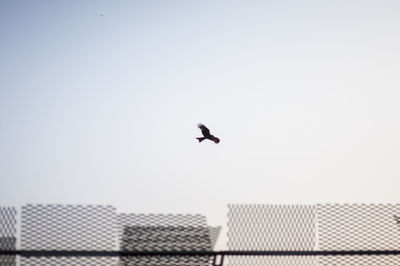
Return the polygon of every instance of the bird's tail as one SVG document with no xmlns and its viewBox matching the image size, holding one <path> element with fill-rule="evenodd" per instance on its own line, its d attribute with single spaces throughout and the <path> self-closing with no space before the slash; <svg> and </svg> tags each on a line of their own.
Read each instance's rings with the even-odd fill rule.
<svg viewBox="0 0 400 266">
<path fill-rule="evenodd" d="M 196 138 L 199 142 L 199 143 L 206 139 L 207 138 L 202 137 L 198 137 Z"/>
</svg>

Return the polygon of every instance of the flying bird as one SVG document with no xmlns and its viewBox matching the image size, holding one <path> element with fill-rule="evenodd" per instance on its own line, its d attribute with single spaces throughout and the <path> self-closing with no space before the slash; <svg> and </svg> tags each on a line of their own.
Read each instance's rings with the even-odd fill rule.
<svg viewBox="0 0 400 266">
<path fill-rule="evenodd" d="M 211 134 L 209 130 L 206 126 L 202 124 L 200 124 L 196 125 L 200 128 L 203 135 L 203 137 L 199 137 L 195 138 L 199 141 L 199 143 L 206 139 L 208 139 L 212 141 L 217 144 L 218 143 L 220 142 L 220 139 L 212 135 Z"/>
</svg>

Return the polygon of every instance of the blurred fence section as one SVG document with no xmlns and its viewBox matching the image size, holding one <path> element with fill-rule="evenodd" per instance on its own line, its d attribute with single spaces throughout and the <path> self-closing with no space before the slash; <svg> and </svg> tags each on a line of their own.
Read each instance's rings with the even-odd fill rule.
<svg viewBox="0 0 400 266">
<path fill-rule="evenodd" d="M 221 228 L 208 226 L 205 216 L 197 214 L 144 214 L 118 213 L 115 207 L 108 205 L 73 205 L 51 204 L 29 204 L 22 206 L 21 215 L 20 248 L 14 253 L 0 254 L 0 266 L 9 266 L 18 264 L 15 254 L 20 254 L 20 265 L 138 265 L 146 266 L 165 265 L 186 265 L 201 266 L 209 265 L 210 255 L 186 256 L 124 256 L 125 252 L 149 252 L 212 251 Z M 17 237 L 16 233 L 17 217 L 16 208 L 0 207 L 0 251 L 15 251 L 17 247 Z"/>
<path fill-rule="evenodd" d="M 359 266 L 368 265 L 400 265 L 400 256 L 379 254 L 379 251 L 396 250 L 400 250 L 400 223 L 398 219 L 400 215 L 400 204 L 328 204 L 306 205 L 257 205 L 236 204 L 228 206 L 228 249 L 247 251 L 255 250 L 274 251 L 316 251 L 314 256 L 253 256 L 229 257 L 229 265 L 297 265 L 301 266 L 318 265 L 355 265 Z M 354 254 L 344 255 L 329 255 L 329 251 L 354 251 Z M 357 251 L 366 251 L 361 256 Z"/>
<path fill-rule="evenodd" d="M 316 244 L 316 214 L 314 205 L 270 205 L 234 204 L 228 206 L 228 247 L 230 250 L 251 251 L 314 251 Z M 277 266 L 284 265 L 292 265 L 307 266 L 316 265 L 317 259 L 315 256 L 256 256 L 248 257 L 243 256 L 241 257 L 229 257 L 229 265 L 235 266 L 244 265 L 248 266 L 257 265 L 273 265 Z"/>
<path fill-rule="evenodd" d="M 400 250 L 400 229 L 395 218 L 400 214 L 400 204 L 316 204 L 318 232 L 318 250 Z M 319 265 L 400 265 L 400 256 L 378 256 L 325 256 L 319 258 Z"/>
<path fill-rule="evenodd" d="M 17 212 L 16 208 L 12 207 L 0 207 L 0 250 L 16 250 L 16 240 Z M 0 265 L 4 265 L 8 266 L 16 265 L 16 255 L 0 255 Z"/>
<path fill-rule="evenodd" d="M 29 250 L 113 250 L 116 244 L 115 231 L 115 226 L 116 208 L 105 205 L 61 205 L 57 204 L 41 205 L 42 204 L 35 205 L 29 204 L 22 207 L 21 220 L 21 249 Z M 110 265 L 115 264 L 116 258 L 102 257 L 21 257 L 21 265 Z"/>
<path fill-rule="evenodd" d="M 20 237 L 17 233 L 17 209 L 12 207 L 0 207 L 0 266 L 29 265 L 112 265 L 128 266 L 132 265 L 149 266 L 223 266 L 257 266 L 261 265 L 284 266 L 318 266 L 354 265 L 361 266 L 400 265 L 400 204 L 324 204 L 308 205 L 234 204 L 228 205 L 228 251 L 214 251 L 214 247 L 222 227 L 209 227 L 205 215 L 195 214 L 144 214 L 120 213 L 111 205 L 87 205 L 27 204 L 22 207 L 20 223 Z"/>
<path fill-rule="evenodd" d="M 151 214 L 147 215 L 143 214 L 127 214 L 123 213 L 118 215 L 118 233 L 120 246 L 118 250 L 125 251 L 188 251 L 192 250 L 203 251 L 210 251 L 212 247 L 212 242 L 209 229 L 206 222 L 206 217 L 201 215 L 195 215 Z M 173 256 L 156 256 L 152 257 L 146 256 L 127 256 L 121 258 L 121 265 L 144 265 L 142 266 L 168 265 L 185 266 L 183 265 L 204 266 L 209 265 L 210 256 L 195 256 L 191 257 Z"/>
</svg>

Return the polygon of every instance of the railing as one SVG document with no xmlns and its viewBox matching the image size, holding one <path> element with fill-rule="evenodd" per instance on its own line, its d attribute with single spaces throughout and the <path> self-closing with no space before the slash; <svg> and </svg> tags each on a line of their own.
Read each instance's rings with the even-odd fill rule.
<svg viewBox="0 0 400 266">
<path fill-rule="evenodd" d="M 89 250 L 0 250 L 0 256 L 3 255 L 27 257 L 126 257 L 130 256 L 135 257 L 177 256 L 188 257 L 203 256 L 212 258 L 212 266 L 223 266 L 224 258 L 230 256 L 377 256 L 400 255 L 400 250 L 342 250 L 320 251 L 236 251 L 232 250 L 218 251 L 142 251 L 123 251 Z"/>
</svg>

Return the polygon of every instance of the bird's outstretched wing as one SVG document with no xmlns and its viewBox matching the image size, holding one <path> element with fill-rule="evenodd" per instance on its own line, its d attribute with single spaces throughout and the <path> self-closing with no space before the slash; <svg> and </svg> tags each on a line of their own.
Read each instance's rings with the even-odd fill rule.
<svg viewBox="0 0 400 266">
<path fill-rule="evenodd" d="M 206 137 L 210 136 L 210 132 L 208 128 L 202 124 L 199 123 L 197 126 L 201 129 L 203 136 Z"/>
</svg>

